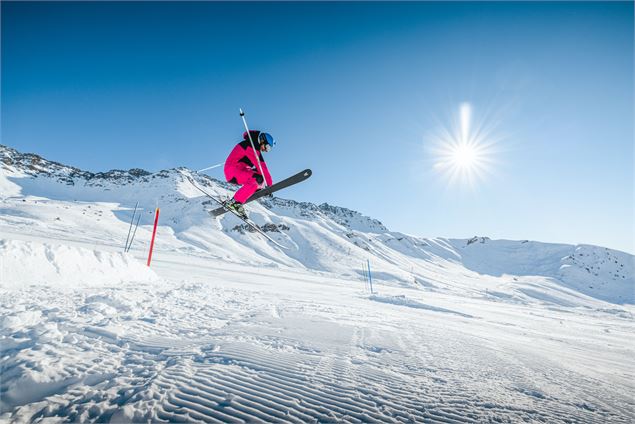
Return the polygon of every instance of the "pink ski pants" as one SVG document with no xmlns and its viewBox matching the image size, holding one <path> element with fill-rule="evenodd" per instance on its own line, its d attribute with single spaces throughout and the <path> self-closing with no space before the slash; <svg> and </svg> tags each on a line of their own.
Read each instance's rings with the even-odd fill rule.
<svg viewBox="0 0 635 424">
<path fill-rule="evenodd" d="M 238 184 L 243 185 L 234 195 L 234 199 L 238 202 L 243 203 L 257 191 L 262 185 L 257 183 L 253 170 L 247 167 L 230 168 L 226 174 L 227 181 L 233 180 Z"/>
</svg>

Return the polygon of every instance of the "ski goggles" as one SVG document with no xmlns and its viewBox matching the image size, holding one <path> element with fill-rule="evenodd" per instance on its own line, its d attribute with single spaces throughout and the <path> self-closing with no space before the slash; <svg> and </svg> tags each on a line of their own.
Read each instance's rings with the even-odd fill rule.
<svg viewBox="0 0 635 424">
<path fill-rule="evenodd" d="M 268 152 L 276 145 L 276 143 L 274 139 L 270 134 L 266 133 L 260 133 L 258 137 L 260 143 L 264 143 L 265 145 L 265 151 Z"/>
</svg>

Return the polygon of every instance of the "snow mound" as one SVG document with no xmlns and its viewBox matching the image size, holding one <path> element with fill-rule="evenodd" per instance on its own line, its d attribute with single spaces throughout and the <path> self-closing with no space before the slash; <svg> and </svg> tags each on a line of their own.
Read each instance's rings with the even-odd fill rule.
<svg viewBox="0 0 635 424">
<path fill-rule="evenodd" d="M 158 279 L 157 275 L 149 268 L 139 262 L 129 254 L 93 250 L 72 246 L 14 240 L 0 240 L 0 288 L 19 288 L 28 285 L 40 285 L 97 286 L 131 282 L 148 282 Z"/>
</svg>

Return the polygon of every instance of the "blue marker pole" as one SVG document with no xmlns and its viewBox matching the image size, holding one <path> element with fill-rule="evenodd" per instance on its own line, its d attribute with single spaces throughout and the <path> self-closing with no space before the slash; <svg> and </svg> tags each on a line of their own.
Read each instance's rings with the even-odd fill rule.
<svg viewBox="0 0 635 424">
<path fill-rule="evenodd" d="M 371 274 L 370 263 L 368 259 L 367 261 L 368 269 L 368 273 L 370 288 L 371 294 L 373 294 L 372 283 L 372 278 Z"/>
<path fill-rule="evenodd" d="M 365 292 L 368 288 L 368 277 L 366 269 L 366 263 L 365 265 L 362 261 L 362 272 L 364 283 L 364 290 Z"/>
</svg>

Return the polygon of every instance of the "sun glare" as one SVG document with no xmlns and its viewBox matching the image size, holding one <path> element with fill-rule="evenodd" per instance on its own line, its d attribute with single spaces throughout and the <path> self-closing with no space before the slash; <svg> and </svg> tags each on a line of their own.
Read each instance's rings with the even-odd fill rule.
<svg viewBox="0 0 635 424">
<path fill-rule="evenodd" d="M 454 147 L 452 154 L 453 158 L 452 159 L 456 166 L 464 168 L 470 167 L 474 164 L 477 159 L 476 152 L 471 146 L 464 144 Z"/>
<path fill-rule="evenodd" d="M 449 179 L 451 183 L 459 183 L 473 187 L 478 181 L 483 179 L 491 171 L 492 159 L 492 148 L 494 140 L 489 131 L 484 130 L 483 122 L 473 126 L 472 109 L 470 103 L 462 103 L 459 108 L 458 117 L 455 121 L 455 125 L 441 128 L 433 140 L 435 158 L 435 168 Z"/>
</svg>

